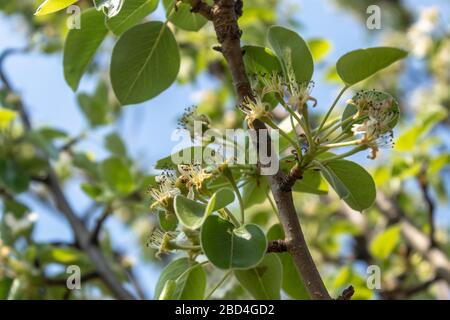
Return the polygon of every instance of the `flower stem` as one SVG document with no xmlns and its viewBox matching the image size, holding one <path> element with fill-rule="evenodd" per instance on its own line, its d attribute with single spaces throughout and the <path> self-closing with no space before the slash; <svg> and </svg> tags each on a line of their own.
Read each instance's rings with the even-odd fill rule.
<svg viewBox="0 0 450 320">
<path fill-rule="evenodd" d="M 321 131 L 325 124 L 327 120 L 331 114 L 334 108 L 340 99 L 343 94 L 348 88 L 349 86 L 345 85 L 341 90 L 331 106 L 327 112 L 320 125 L 318 128 L 316 135 L 316 138 L 321 132 Z"/>
</svg>

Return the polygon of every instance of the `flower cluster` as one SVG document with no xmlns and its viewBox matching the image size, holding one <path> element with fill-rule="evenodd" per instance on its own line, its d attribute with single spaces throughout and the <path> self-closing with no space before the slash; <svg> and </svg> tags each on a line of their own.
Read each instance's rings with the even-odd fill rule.
<svg viewBox="0 0 450 320">
<path fill-rule="evenodd" d="M 196 191 L 201 191 L 207 181 L 213 178 L 213 173 L 208 169 L 203 168 L 198 162 L 193 164 L 182 164 L 178 165 L 177 171 L 173 170 L 166 170 L 160 175 L 156 177 L 157 186 L 150 189 L 149 192 L 154 201 L 150 208 L 153 209 L 161 209 L 166 211 L 173 212 L 173 200 L 177 195 L 182 194 L 182 190 L 187 190 L 187 197 L 193 200 Z"/>
<path fill-rule="evenodd" d="M 391 147 L 393 142 L 393 133 L 392 129 L 395 125 L 398 119 L 399 113 L 398 105 L 391 95 L 383 92 L 373 90 L 371 91 L 362 91 L 356 94 L 348 103 L 356 107 L 357 110 L 353 118 L 358 122 L 352 126 L 352 131 L 354 135 L 361 136 L 359 143 L 368 146 L 372 150 L 369 158 L 374 159 L 380 148 Z"/>
<path fill-rule="evenodd" d="M 188 198 L 193 199 L 194 197 L 194 191 L 198 191 L 202 189 L 206 181 L 212 178 L 213 175 L 208 170 L 204 168 L 198 163 L 192 164 L 182 164 L 178 166 L 178 170 L 180 173 L 179 181 L 188 189 Z"/>
</svg>

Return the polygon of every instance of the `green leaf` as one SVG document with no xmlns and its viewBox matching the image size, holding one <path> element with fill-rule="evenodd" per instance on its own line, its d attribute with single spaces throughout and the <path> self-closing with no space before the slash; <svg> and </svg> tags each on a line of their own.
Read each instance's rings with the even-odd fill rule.
<svg viewBox="0 0 450 320">
<path fill-rule="evenodd" d="M 78 250 L 71 248 L 64 248 L 48 247 L 41 250 L 39 254 L 40 259 L 42 263 L 60 263 L 66 265 L 77 263 L 81 261 L 85 256 Z"/>
<path fill-rule="evenodd" d="M 215 192 L 209 201 L 206 210 L 207 215 L 215 211 L 217 211 L 221 209 L 234 202 L 235 198 L 235 195 L 233 191 L 229 188 L 222 188 Z"/>
<path fill-rule="evenodd" d="M 201 14 L 192 12 L 191 11 L 192 8 L 190 4 L 179 2 L 176 6 L 176 10 L 174 10 L 174 4 L 177 2 L 173 0 L 163 0 L 163 4 L 167 12 L 166 16 L 174 25 L 182 29 L 189 31 L 198 31 L 207 23 L 207 19 L 202 16 Z"/>
<path fill-rule="evenodd" d="M 18 162 L 10 158 L 6 159 L 0 158 L 0 188 L 4 187 L 5 189 L 10 190 L 15 193 L 25 192 L 28 188 L 30 182 L 30 178 L 23 169 Z"/>
<path fill-rule="evenodd" d="M 108 97 L 108 90 L 107 85 L 102 80 L 98 85 L 93 94 L 89 95 L 85 93 L 80 93 L 77 97 L 78 104 L 81 110 L 89 123 L 89 125 L 93 127 L 106 124 L 109 122 L 108 115 L 108 110 L 111 108 Z"/>
<path fill-rule="evenodd" d="M 283 291 L 293 299 L 302 300 L 309 300 L 309 296 L 305 286 L 304 285 L 296 266 L 291 255 L 286 252 L 281 253 L 277 253 L 278 257 L 279 257 L 282 264 L 282 287 Z M 281 240 L 285 239 L 284 232 L 280 224 L 275 224 L 268 230 L 267 237 L 269 241 L 277 240 Z"/>
<path fill-rule="evenodd" d="M 214 193 L 207 205 L 202 204 L 190 199 L 189 199 L 182 195 L 176 195 L 174 202 L 174 208 L 178 219 L 185 226 L 191 229 L 199 229 L 209 214 L 223 208 L 234 201 L 234 194 L 232 190 L 228 188 L 223 188 Z"/>
<path fill-rule="evenodd" d="M 66 81 L 73 91 L 76 91 L 79 85 L 81 78 L 95 54 L 105 38 L 108 32 L 104 22 L 104 15 L 92 8 L 85 11 L 81 14 L 81 29 L 71 29 L 68 34 L 65 42 L 63 59 L 64 73 L 65 79 Z"/>
<path fill-rule="evenodd" d="M 191 229 L 196 229 L 202 226 L 205 217 L 206 205 L 197 202 L 193 200 L 189 199 L 182 195 L 177 195 L 174 200 L 174 206 L 175 212 L 179 221 L 185 226 Z"/>
<path fill-rule="evenodd" d="M 40 16 L 56 12 L 70 6 L 71 5 L 79 1 L 77 0 L 46 0 L 45 2 L 40 5 L 35 13 L 36 16 Z"/>
<path fill-rule="evenodd" d="M 248 45 L 243 47 L 244 55 L 244 61 L 247 73 L 252 74 L 271 74 L 274 72 L 280 72 L 282 71 L 280 63 L 277 57 L 273 53 L 270 49 L 264 47 L 258 46 L 252 46 Z"/>
<path fill-rule="evenodd" d="M 135 104 L 146 101 L 158 95 L 165 90 L 173 83 L 177 76 L 180 65 L 180 57 L 177 43 L 170 29 L 164 24 L 160 22 L 155 21 L 137 25 L 126 31 L 119 39 L 113 51 L 110 71 L 112 85 L 115 93 L 122 105 Z"/>
<path fill-rule="evenodd" d="M 276 254 L 267 254 L 261 262 L 256 267 L 245 270 L 235 270 L 234 273 L 240 284 L 257 300 L 280 300 L 280 295 L 282 276 L 282 264 Z"/>
<path fill-rule="evenodd" d="M 314 170 L 308 170 L 304 172 L 302 178 L 297 180 L 292 189 L 295 192 L 309 193 L 316 194 L 328 194 L 328 189 L 326 183 L 322 178 L 319 172 Z"/>
<path fill-rule="evenodd" d="M 264 257 L 267 246 L 267 240 L 262 230 L 257 225 L 251 224 L 247 224 L 236 230 L 233 224 L 216 216 L 209 216 L 205 221 L 201 230 L 201 245 L 205 254 L 212 264 L 221 269 L 246 269 L 256 266 Z"/>
<path fill-rule="evenodd" d="M 269 28 L 268 35 L 268 40 L 273 50 L 281 62 L 285 73 L 287 72 L 286 68 L 289 64 L 289 62 L 285 60 L 290 58 L 290 65 L 291 64 L 296 77 L 297 81 L 303 83 L 308 83 L 311 79 L 313 74 L 314 66 L 312 55 L 306 43 L 296 32 L 280 26 L 273 26 Z"/>
<path fill-rule="evenodd" d="M 243 192 L 242 197 L 243 197 L 244 207 L 247 208 L 257 204 L 263 203 L 267 198 L 267 194 L 269 187 L 268 182 L 266 177 L 261 176 L 259 177 L 250 177 L 251 181 L 245 184 L 243 188 Z"/>
<path fill-rule="evenodd" d="M 133 26 L 137 24 L 143 20 L 147 16 L 151 13 L 156 10 L 159 0 L 125 0 L 119 14 L 107 20 L 106 23 L 107 27 L 116 35 L 120 35 Z"/>
<path fill-rule="evenodd" d="M 388 258 L 392 253 L 400 241 L 401 234 L 401 229 L 399 225 L 393 225 L 377 235 L 370 244 L 370 251 L 373 256 L 379 259 L 384 260 Z"/>
<path fill-rule="evenodd" d="M 325 178 L 335 190 L 340 197 L 353 209 L 358 211 L 362 211 L 372 206 L 375 200 L 376 194 L 375 184 L 370 174 L 361 166 L 351 161 L 345 160 L 336 160 L 329 162 L 326 166 L 326 170 L 321 171 Z"/>
<path fill-rule="evenodd" d="M 310 48 L 313 59 L 317 62 L 323 59 L 330 51 L 332 47 L 331 43 L 328 40 L 319 38 L 316 38 L 308 40 L 308 47 Z"/>
<path fill-rule="evenodd" d="M 81 188 L 85 194 L 95 200 L 100 198 L 99 197 L 102 195 L 102 190 L 99 186 L 87 183 L 83 183 L 82 185 L 81 183 Z"/>
<path fill-rule="evenodd" d="M 13 282 L 13 279 L 12 279 L 8 277 L 2 277 L 0 280 L 0 300 L 5 300 L 8 298 L 9 292 Z"/>
<path fill-rule="evenodd" d="M 406 57 L 408 52 L 397 48 L 389 47 L 375 47 L 373 48 L 355 50 L 348 53 L 339 58 L 336 65 L 337 72 L 341 79 L 348 85 L 352 85 L 368 78 L 379 71 L 387 67 L 397 61 Z"/>
<path fill-rule="evenodd" d="M 120 159 L 115 157 L 111 157 L 101 163 L 100 168 L 100 173 L 103 179 L 106 183 L 111 189 L 120 193 L 127 194 L 133 191 L 135 187 L 133 177 L 129 169 L 125 163 Z"/>
<path fill-rule="evenodd" d="M 119 157 L 123 157 L 124 159 L 127 155 L 127 152 L 126 147 L 122 139 L 118 134 L 114 132 L 105 137 L 105 146 L 110 152 Z"/>
<path fill-rule="evenodd" d="M 414 125 L 410 126 L 410 128 L 404 131 L 399 137 L 395 143 L 396 150 L 403 151 L 410 151 L 414 149 L 418 144 L 418 140 L 426 134 L 438 123 L 443 120 L 447 117 L 447 113 L 442 110 L 437 110 L 424 114 L 420 115 L 417 119 Z"/>
<path fill-rule="evenodd" d="M 171 280 L 175 282 L 175 287 L 171 296 L 172 299 L 177 300 L 200 300 L 204 298 L 204 296 L 206 285 L 206 275 L 202 266 L 198 264 L 192 264 L 188 258 L 181 258 L 171 262 L 163 271 L 160 276 L 155 288 L 154 298 L 160 298 L 166 283 Z"/>
<path fill-rule="evenodd" d="M 178 224 L 178 220 L 176 214 L 167 212 L 167 211 L 160 210 L 158 213 L 159 222 L 162 229 L 167 232 L 168 231 L 173 231 L 177 228 Z"/>
</svg>

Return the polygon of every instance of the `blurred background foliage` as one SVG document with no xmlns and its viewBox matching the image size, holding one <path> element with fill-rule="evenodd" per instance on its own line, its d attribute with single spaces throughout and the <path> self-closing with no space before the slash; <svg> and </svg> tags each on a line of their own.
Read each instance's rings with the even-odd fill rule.
<svg viewBox="0 0 450 320">
<path fill-rule="evenodd" d="M 130 136 L 123 138 L 126 116 L 115 99 L 107 75 L 109 54 L 114 43 L 113 34 L 103 45 L 89 68 L 88 83 L 76 96 L 78 111 L 84 118 L 85 127 L 77 132 L 57 125 L 36 122 L 31 130 L 25 130 L 17 110 L 30 108 L 32 121 L 41 106 L 25 102 L 23 89 L 14 85 L 15 69 L 7 68 L 7 58 L 18 55 L 60 55 L 67 32 L 67 14 L 63 11 L 53 15 L 38 17 L 32 15 L 42 0 L 0 1 L 0 20 L 26 39 L 24 47 L 7 48 L 0 42 L 0 69 L 2 77 L 0 88 L 0 299 L 82 299 L 114 297 L 99 277 L 90 259 L 67 228 L 63 236 L 37 238 L 34 229 L 44 215 L 60 216 L 58 205 L 49 190 L 49 166 L 54 169 L 78 217 L 93 233 L 98 246 L 118 279 L 136 296 L 151 298 L 156 278 L 161 267 L 169 262 L 167 258 L 155 259 L 155 251 L 145 245 L 158 219 L 149 209 L 150 199 L 146 192 L 156 173 L 148 159 L 162 158 L 162 154 L 155 149 L 156 141 L 164 139 L 168 145 L 170 137 L 151 135 L 137 138 L 142 127 L 152 127 L 174 102 L 162 97 L 156 106 L 151 121 L 146 117 L 134 117 Z M 407 298 L 448 299 L 450 292 L 449 198 L 450 130 L 450 9 L 446 1 L 392 1 L 330 0 L 320 2 L 336 9 L 336 14 L 354 19 L 366 34 L 367 43 L 401 47 L 411 52 L 407 60 L 384 71 L 359 86 L 388 92 L 398 98 L 402 113 L 400 129 L 395 132 L 395 148 L 384 151 L 375 162 L 362 157 L 355 159 L 370 167 L 378 188 L 378 196 L 374 207 L 361 214 L 346 208 L 333 192 L 320 195 L 295 193 L 295 202 L 315 259 L 331 293 L 336 296 L 349 284 L 355 286 L 355 299 L 398 299 Z M 193 99 L 200 112 L 208 115 L 217 128 L 234 128 L 242 126 L 243 115 L 235 109 L 230 76 L 221 55 L 211 49 L 217 42 L 209 22 L 197 32 L 185 31 L 171 25 L 181 49 L 181 67 L 176 88 L 186 87 L 195 92 Z M 310 28 L 303 20 L 302 10 L 311 0 L 299 2 L 284 0 L 245 0 L 240 25 L 243 31 L 243 44 L 264 45 L 265 34 L 269 25 L 280 24 L 300 31 Z M 317 84 L 336 90 L 336 74 L 330 52 L 339 51 L 339 39 L 310 37 L 309 43 L 319 68 L 314 78 Z M 246 197 L 253 200 L 248 209 L 250 220 L 270 229 L 277 221 L 267 196 L 267 183 L 246 187 Z M 65 285 L 65 265 L 80 265 L 84 274 L 82 290 L 68 291 Z M 236 283 L 230 281 L 214 294 L 216 298 L 245 298 L 250 296 Z M 382 30 L 366 29 L 367 6 L 378 3 L 382 16 Z M 366 287 L 368 265 L 378 265 L 381 270 L 381 288 L 373 290 Z M 288 285 L 290 273 L 285 271 L 283 286 L 286 298 L 306 298 Z M 165 14 L 161 2 L 158 9 L 145 19 L 162 19 Z M 320 93 L 317 119 L 325 107 L 326 94 Z M 145 141 L 138 153 L 130 151 L 135 139 Z M 41 233 L 55 233 L 54 228 L 42 226 Z M 211 284 L 222 275 L 210 272 Z M 279 120 L 287 116 L 277 108 L 275 113 Z M 91 1 L 79 1 L 83 8 L 91 7 Z M 125 243 L 133 249 L 121 244 L 121 239 L 135 239 Z M 339 28 L 324 21 L 327 28 Z M 52 89 L 48 88 L 44 95 L 52 95 Z M 37 76 L 45 82 L 46 74 Z M 64 102 L 58 108 L 64 110 Z"/>
</svg>

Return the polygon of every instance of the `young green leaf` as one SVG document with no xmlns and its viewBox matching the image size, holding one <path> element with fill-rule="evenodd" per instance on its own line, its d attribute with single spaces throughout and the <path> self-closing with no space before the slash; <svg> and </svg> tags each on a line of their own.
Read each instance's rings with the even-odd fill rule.
<svg viewBox="0 0 450 320">
<path fill-rule="evenodd" d="M 253 267 L 259 263 L 264 256 L 267 246 L 267 240 L 262 230 L 257 225 L 251 224 L 247 224 L 236 230 L 233 224 L 216 216 L 209 216 L 203 224 L 201 231 L 201 245 L 205 254 L 212 264 L 221 269 L 247 269 Z"/>
<path fill-rule="evenodd" d="M 297 192 L 317 194 L 327 194 L 328 190 L 326 182 L 322 178 L 318 171 L 310 170 L 306 170 L 308 171 L 304 172 L 302 178 L 297 180 L 292 189 L 292 191 Z"/>
<path fill-rule="evenodd" d="M 384 260 L 388 258 L 392 253 L 396 247 L 400 240 L 401 234 L 401 230 L 399 225 L 393 225 L 379 234 L 374 238 L 370 244 L 370 251 L 373 256 L 379 259 Z"/>
<path fill-rule="evenodd" d="M 168 281 L 175 281 L 175 289 L 174 287 L 170 298 L 176 300 L 200 300 L 204 298 L 204 296 L 206 285 L 206 273 L 201 265 L 190 262 L 188 258 L 181 258 L 176 260 L 175 260 L 168 264 L 161 274 L 156 285 L 154 294 L 155 298 L 159 298 L 162 294 L 164 288 Z"/>
<path fill-rule="evenodd" d="M 345 160 L 335 160 L 329 162 L 321 171 L 325 178 L 335 190 L 342 199 L 353 209 L 358 211 L 362 211 L 370 207 L 375 202 L 376 192 L 375 184 L 370 174 L 361 166 L 351 161 Z"/>
<path fill-rule="evenodd" d="M 134 187 L 135 188 L 133 176 L 128 167 L 120 158 L 112 157 L 102 162 L 100 166 L 100 173 L 102 177 L 106 183 L 111 189 L 120 193 L 127 194 L 133 191 Z"/>
<path fill-rule="evenodd" d="M 282 71 L 280 63 L 278 59 L 270 49 L 264 47 L 258 46 L 253 46 L 249 45 L 243 47 L 244 55 L 244 61 L 246 68 L 247 73 L 252 74 L 271 74 L 276 71 L 277 73 Z"/>
<path fill-rule="evenodd" d="M 267 197 L 267 192 L 269 188 L 268 182 L 266 177 L 261 176 L 257 178 L 255 177 L 249 177 L 250 181 L 244 186 L 243 191 L 243 197 L 244 207 L 247 208 L 265 201 Z"/>
<path fill-rule="evenodd" d="M 93 57 L 105 38 L 108 32 L 107 28 L 105 26 L 103 14 L 92 8 L 83 12 L 81 16 L 81 29 L 71 29 L 68 34 L 65 42 L 63 60 L 64 72 L 65 80 L 74 92 L 77 90 L 82 76 L 86 70 Z"/>
<path fill-rule="evenodd" d="M 323 59 L 330 51 L 332 47 L 331 43 L 328 40 L 320 38 L 313 38 L 315 39 L 311 39 L 307 42 L 314 60 L 317 62 Z"/>
<path fill-rule="evenodd" d="M 276 254 L 271 253 L 266 255 L 262 261 L 255 267 L 247 270 L 235 270 L 234 273 L 240 284 L 257 300 L 280 300 L 280 295 L 282 276 L 282 264 Z"/>
<path fill-rule="evenodd" d="M 177 3 L 173 0 L 163 0 L 163 4 L 166 10 L 166 15 L 171 22 L 176 26 L 182 29 L 189 31 L 198 31 L 207 23 L 207 19 L 198 13 L 192 12 L 192 7 L 190 4 L 181 2 Z M 176 5 L 176 8 L 173 6 Z"/>
<path fill-rule="evenodd" d="M 228 188 L 223 188 L 214 193 L 207 205 L 199 203 L 193 200 L 189 199 L 182 195 L 176 195 L 174 202 L 174 207 L 178 220 L 185 226 L 191 229 L 199 229 L 207 217 L 213 212 L 222 209 L 234 201 L 234 194 L 232 190 Z"/>
<path fill-rule="evenodd" d="M 229 188 L 222 188 L 215 192 L 211 198 L 210 199 L 206 208 L 206 212 L 205 215 L 208 215 L 213 212 L 221 209 L 234 202 L 235 198 L 235 195 L 233 191 Z"/>
<path fill-rule="evenodd" d="M 287 72 L 286 67 L 291 64 L 297 81 L 301 83 L 308 83 L 312 78 L 314 67 L 313 59 L 307 44 L 296 32 L 280 26 L 273 26 L 269 28 L 268 37 L 268 41 L 278 58 L 282 63 L 285 74 Z M 290 62 L 286 60 L 290 58 Z"/>
<path fill-rule="evenodd" d="M 110 72 L 112 85 L 115 93 L 122 105 L 135 104 L 146 101 L 158 95 L 165 90 L 173 83 L 177 76 L 180 65 L 180 58 L 178 46 L 172 33 L 166 25 L 160 22 L 154 21 L 134 26 L 125 32 L 119 39 L 113 51 Z"/>
<path fill-rule="evenodd" d="M 124 0 L 123 6 L 119 14 L 114 17 L 107 19 L 106 24 L 109 29 L 116 35 L 120 35 L 133 26 L 137 24 L 141 21 L 147 16 L 151 13 L 155 11 L 158 5 L 159 0 Z"/>
<path fill-rule="evenodd" d="M 348 85 L 353 85 L 363 80 L 368 78 L 379 71 L 387 67 L 397 61 L 406 57 L 408 52 L 397 48 L 389 47 L 376 47 L 372 48 L 355 50 L 348 53 L 339 58 L 336 65 L 337 72 L 340 78 Z"/>
<path fill-rule="evenodd" d="M 177 195 L 174 200 L 174 208 L 178 219 L 182 224 L 188 228 L 192 229 L 196 229 L 202 226 L 205 217 L 206 205 L 200 203 L 196 201 L 189 199 L 182 195 Z"/>
<path fill-rule="evenodd" d="M 47 0 L 40 5 L 35 13 L 36 16 L 40 16 L 56 12 L 70 6 L 71 5 L 79 1 L 77 0 Z"/>
</svg>

